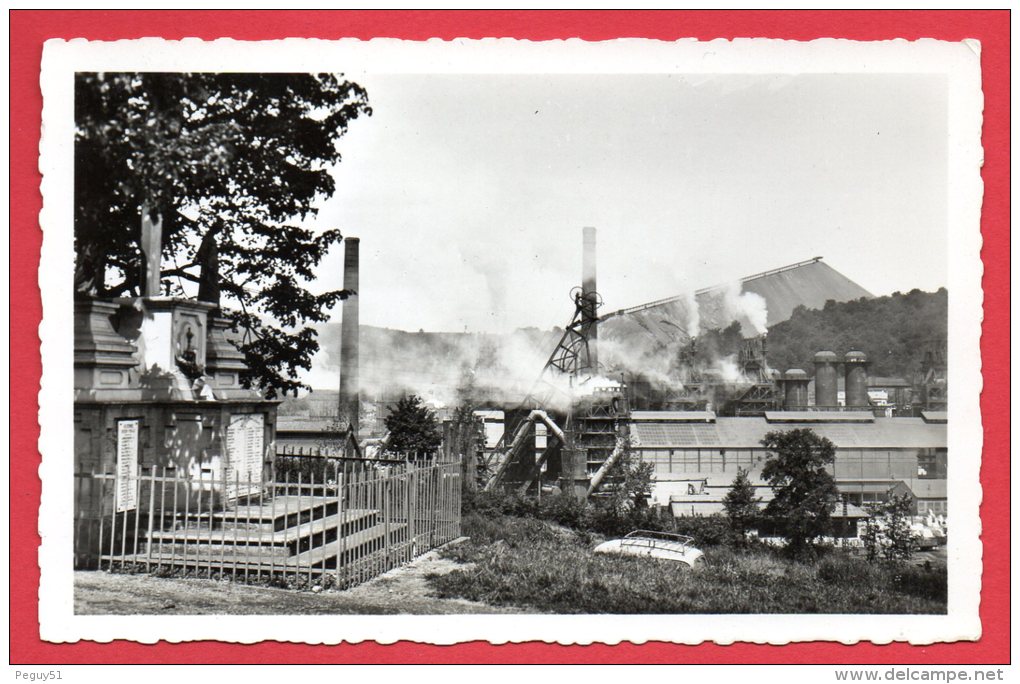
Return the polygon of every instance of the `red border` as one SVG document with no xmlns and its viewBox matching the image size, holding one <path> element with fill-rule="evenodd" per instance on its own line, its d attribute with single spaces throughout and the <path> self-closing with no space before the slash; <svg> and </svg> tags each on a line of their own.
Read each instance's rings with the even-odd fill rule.
<svg viewBox="0 0 1020 684">
<path fill-rule="evenodd" d="M 10 11 L 11 127 L 11 418 L 10 505 L 11 534 L 10 663 L 348 663 L 496 662 L 515 663 L 1009 663 L 1009 477 L 1009 394 L 1009 279 L 1009 11 L 760 11 L 453 11 Z M 37 328 L 42 312 L 36 276 L 41 236 L 37 218 L 41 205 L 37 162 L 41 107 L 39 73 L 42 44 L 48 38 L 122 39 L 157 35 L 173 39 L 185 37 L 259 39 L 299 36 L 324 38 L 385 36 L 412 39 L 505 36 L 536 40 L 576 37 L 592 40 L 639 36 L 668 40 L 691 36 L 703 39 L 763 36 L 802 40 L 833 36 L 864 40 L 931 37 L 954 41 L 972 37 L 981 40 L 985 98 L 983 247 L 985 304 L 982 350 L 985 373 L 982 402 L 985 436 L 983 466 L 984 586 L 981 609 L 984 636 L 979 642 L 921 647 L 814 643 L 777 647 L 750 645 L 684 647 L 666 644 L 572 647 L 536 643 L 496 646 L 480 642 L 444 648 L 407 643 L 388 646 L 369 644 L 328 647 L 273 643 L 245 646 L 209 642 L 146 646 L 133 643 L 54 645 L 40 642 L 37 615 L 37 509 L 39 504 L 37 394 L 41 369 Z"/>
</svg>

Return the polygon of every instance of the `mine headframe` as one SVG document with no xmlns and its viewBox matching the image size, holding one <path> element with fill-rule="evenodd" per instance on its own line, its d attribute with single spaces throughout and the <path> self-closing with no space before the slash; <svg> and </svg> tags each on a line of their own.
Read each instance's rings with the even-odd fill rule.
<svg viewBox="0 0 1020 684">
<path fill-rule="evenodd" d="M 736 414 L 744 416 L 764 415 L 765 411 L 774 410 L 779 406 L 780 400 L 776 379 L 776 374 L 767 364 L 767 336 L 763 334 L 756 337 L 745 339 L 739 355 L 740 368 L 749 386 L 736 400 Z"/>
<path fill-rule="evenodd" d="M 585 371 L 595 374 L 597 370 L 597 311 L 602 305 L 601 297 L 594 291 L 586 292 L 581 288 L 574 288 L 571 292 L 571 297 L 575 305 L 575 311 L 571 321 L 566 327 L 563 334 L 550 356 L 543 370 L 542 376 L 549 372 L 557 372 L 563 375 L 576 376 Z"/>
<path fill-rule="evenodd" d="M 574 305 L 573 316 L 523 403 L 515 412 L 521 418 L 513 423 L 508 415 L 504 433 L 495 451 L 496 472 L 485 487 L 490 490 L 504 485 L 504 480 L 514 482 L 520 492 L 525 492 L 541 476 L 544 466 L 555 463 L 557 473 L 571 480 L 586 479 L 589 469 L 608 458 L 615 442 L 615 416 L 620 408 L 621 397 L 606 397 L 596 388 L 584 386 L 598 374 L 597 340 L 598 330 L 598 310 L 603 301 L 592 288 L 575 287 L 569 295 Z M 535 449 L 532 437 L 535 427 L 546 426 L 546 445 L 541 451 Z M 565 463 L 560 460 L 565 451 L 570 454 Z M 596 464 L 591 459 L 600 455 L 604 457 Z M 521 415 L 522 410 L 529 410 L 526 417 Z M 585 401 L 578 401 L 577 396 L 585 396 Z"/>
</svg>

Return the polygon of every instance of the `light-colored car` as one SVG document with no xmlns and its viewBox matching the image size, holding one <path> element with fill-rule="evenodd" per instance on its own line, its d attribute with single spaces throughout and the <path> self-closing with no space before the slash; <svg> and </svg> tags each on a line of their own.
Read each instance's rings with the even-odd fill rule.
<svg viewBox="0 0 1020 684">
<path fill-rule="evenodd" d="M 694 546 L 693 537 L 670 533 L 644 530 L 636 530 L 619 539 L 609 540 L 595 547 L 594 553 L 600 554 L 621 555 L 654 558 L 682 563 L 693 568 L 703 557 L 703 552 Z"/>
</svg>

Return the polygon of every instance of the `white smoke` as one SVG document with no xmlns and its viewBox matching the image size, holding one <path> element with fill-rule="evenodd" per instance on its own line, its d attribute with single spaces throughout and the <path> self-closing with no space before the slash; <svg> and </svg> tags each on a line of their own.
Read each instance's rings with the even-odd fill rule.
<svg viewBox="0 0 1020 684">
<path fill-rule="evenodd" d="M 548 409 L 564 408 L 569 399 L 587 391 L 586 377 L 576 378 L 554 371 L 542 372 L 563 331 L 518 330 L 510 334 L 464 333 L 415 333 L 362 326 L 360 383 L 364 397 L 388 401 L 403 394 L 417 394 L 436 407 L 456 407 L 463 386 L 468 378 L 478 390 L 478 395 L 494 405 L 517 403 L 530 393 L 549 402 Z M 721 329 L 737 320 L 746 338 L 766 332 L 767 310 L 765 299 L 753 292 L 742 292 L 739 282 L 727 285 L 703 312 L 693 291 L 686 289 L 672 316 L 687 315 L 670 336 L 655 326 L 666 321 L 651 321 L 646 333 L 627 326 L 618 338 L 613 336 L 614 326 L 600 326 L 599 352 L 600 368 L 594 375 L 615 383 L 639 377 L 662 389 L 681 388 L 689 373 L 680 370 L 680 355 L 699 335 L 703 319 Z M 315 358 L 310 380 L 315 388 L 332 389 L 338 385 L 339 327 L 330 325 L 319 331 L 323 352 Z M 696 371 L 729 385 L 747 382 L 734 355 L 713 358 L 711 348 L 699 345 Z"/>
<path fill-rule="evenodd" d="M 726 316 L 731 320 L 740 322 L 745 337 L 749 337 L 763 334 L 767 332 L 767 324 L 768 314 L 766 300 L 759 294 L 752 292 L 744 292 L 739 282 L 726 284 L 723 293 L 723 305 Z"/>
<path fill-rule="evenodd" d="M 695 339 L 699 334 L 700 328 L 700 316 L 699 305 L 695 294 L 692 290 L 687 290 L 684 295 L 687 306 L 687 323 L 686 328 L 688 336 Z"/>
<path fill-rule="evenodd" d="M 716 359 L 713 365 L 713 369 L 717 371 L 721 380 L 726 383 L 735 384 L 746 382 L 746 377 L 738 364 L 732 355 L 722 358 Z"/>
<path fill-rule="evenodd" d="M 676 384 L 670 373 L 672 364 L 678 353 L 680 345 L 685 342 L 679 339 L 666 346 L 655 342 L 652 337 L 634 336 L 624 340 L 599 338 L 599 352 L 600 362 L 605 372 L 611 377 L 620 373 L 641 374 L 650 382 L 667 386 Z"/>
</svg>

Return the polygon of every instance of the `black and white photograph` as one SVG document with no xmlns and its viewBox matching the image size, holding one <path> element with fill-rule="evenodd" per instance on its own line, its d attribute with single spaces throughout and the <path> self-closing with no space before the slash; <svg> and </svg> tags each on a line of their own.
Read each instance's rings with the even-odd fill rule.
<svg viewBox="0 0 1020 684">
<path fill-rule="evenodd" d="M 782 642 L 807 639 L 946 641 L 978 637 L 980 428 L 979 393 L 981 92 L 975 54 L 965 44 L 742 41 L 715 43 L 455 41 L 451 43 L 177 42 L 47 44 L 44 66 L 43 357 L 43 572 L 50 638 L 289 639 L 317 642 L 384 637 L 435 640 L 540 638 L 565 643 L 650 639 Z M 455 615 L 458 626 L 440 634 L 428 616 Z"/>
</svg>

